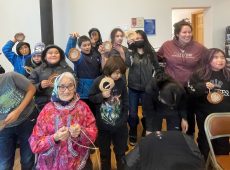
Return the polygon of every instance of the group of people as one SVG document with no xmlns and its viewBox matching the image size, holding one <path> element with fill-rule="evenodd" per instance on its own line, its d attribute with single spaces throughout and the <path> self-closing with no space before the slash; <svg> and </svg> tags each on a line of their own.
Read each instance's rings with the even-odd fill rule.
<svg viewBox="0 0 230 170">
<path fill-rule="evenodd" d="M 137 126 L 139 122 L 138 111 L 138 104 L 142 104 L 143 116 L 141 120 L 143 128 L 142 137 L 147 136 L 161 130 L 162 121 L 164 117 L 167 122 L 167 130 L 180 131 L 193 136 L 195 129 L 195 114 L 199 132 L 197 141 L 201 154 L 207 159 L 209 149 L 204 130 L 204 120 L 211 112 L 223 112 L 230 111 L 229 99 L 230 79 L 230 73 L 225 54 L 221 49 L 214 48 L 208 49 L 192 39 L 192 28 L 189 22 L 182 20 L 174 25 L 174 36 L 173 40 L 166 41 L 156 53 L 149 41 L 145 32 L 137 29 L 135 39 L 129 39 L 126 47 L 122 45 L 125 34 L 120 28 L 113 29 L 110 35 L 112 47 L 108 52 L 104 47 L 100 31 L 94 27 L 89 32 L 89 37 L 75 32 L 71 34 L 68 40 L 65 52 L 57 45 L 45 45 L 41 43 L 36 44 L 32 54 L 28 42 L 18 42 L 16 46 L 17 55 L 12 49 L 17 41 L 15 38 L 7 42 L 2 50 L 4 54 L 14 67 L 14 72 L 0 74 L 0 148 L 1 152 L 0 157 L 0 169 L 8 170 L 13 168 L 16 145 L 20 146 L 21 163 L 22 169 L 31 169 L 35 166 L 39 169 L 92 169 L 92 164 L 89 158 L 89 150 L 94 144 L 99 147 L 101 166 L 102 170 L 111 170 L 111 152 L 110 145 L 113 144 L 116 161 L 117 169 L 124 169 L 130 165 L 125 156 L 128 138 L 130 145 L 135 146 L 137 142 Z M 227 138 L 214 140 L 216 154 L 229 154 L 229 143 Z M 210 103 L 207 99 L 207 95 L 213 91 L 220 91 L 225 98 L 217 104 Z M 71 49 L 76 48 L 76 44 L 80 49 L 80 57 L 76 60 L 72 60 L 70 56 Z M 74 63 L 74 70 L 66 63 L 66 57 Z M 146 167 L 155 166 L 151 162 L 145 161 Z M 138 159 L 134 159 L 131 166 L 138 165 Z M 165 62 L 165 68 L 160 66 L 159 62 Z M 34 153 L 38 156 L 35 163 Z"/>
</svg>

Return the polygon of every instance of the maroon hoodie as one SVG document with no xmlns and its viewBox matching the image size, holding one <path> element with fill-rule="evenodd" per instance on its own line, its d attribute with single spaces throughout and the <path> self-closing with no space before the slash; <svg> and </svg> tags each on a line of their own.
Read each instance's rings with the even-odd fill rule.
<svg viewBox="0 0 230 170">
<path fill-rule="evenodd" d="M 157 53 L 159 57 L 165 60 L 166 62 L 165 72 L 169 74 L 173 78 L 184 86 L 187 82 L 198 64 L 199 61 L 201 57 L 205 55 L 207 49 L 202 45 L 192 40 L 192 41 L 185 45 L 182 45 L 179 41 L 174 38 L 173 40 L 167 41 L 160 48 Z"/>
</svg>

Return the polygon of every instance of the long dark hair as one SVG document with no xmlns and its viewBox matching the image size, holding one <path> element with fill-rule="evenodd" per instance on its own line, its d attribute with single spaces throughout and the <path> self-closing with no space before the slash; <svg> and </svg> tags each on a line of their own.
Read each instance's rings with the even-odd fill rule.
<svg viewBox="0 0 230 170">
<path fill-rule="evenodd" d="M 115 36 L 117 32 L 121 32 L 124 37 L 124 31 L 120 28 L 114 28 L 111 32 L 110 37 L 112 44 L 113 44 L 115 40 Z"/>
<path fill-rule="evenodd" d="M 155 50 L 154 49 L 150 43 L 145 32 L 142 30 L 136 30 L 135 32 L 138 34 L 140 34 L 144 41 L 144 53 L 149 54 L 149 56 L 152 62 L 152 56 L 153 58 L 156 54 Z M 134 52 L 137 52 L 137 48 L 134 48 Z"/>
<path fill-rule="evenodd" d="M 205 56 L 202 57 L 200 61 L 200 65 L 197 70 L 196 70 L 194 74 L 198 76 L 201 80 L 209 80 L 211 77 L 212 73 L 212 69 L 210 63 L 211 63 L 213 59 L 215 54 L 220 52 L 225 56 L 226 56 L 224 52 L 220 49 L 216 48 L 212 48 L 210 49 L 209 49 Z M 227 81 L 230 81 L 230 67 L 225 57 L 226 62 L 226 66 L 222 69 L 224 76 Z"/>
</svg>

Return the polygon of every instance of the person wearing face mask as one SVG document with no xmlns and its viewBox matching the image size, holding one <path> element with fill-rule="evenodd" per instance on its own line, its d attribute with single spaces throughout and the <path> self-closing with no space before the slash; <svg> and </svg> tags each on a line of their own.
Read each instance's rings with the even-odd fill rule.
<svg viewBox="0 0 230 170">
<path fill-rule="evenodd" d="M 140 99 L 142 104 L 145 102 L 143 98 L 145 93 L 145 87 L 150 80 L 154 73 L 154 72 L 157 74 L 162 71 L 157 60 L 156 53 L 154 49 L 149 42 L 146 35 L 144 31 L 140 30 L 136 30 L 137 36 L 134 42 L 132 40 L 128 42 L 129 48 L 130 49 L 132 50 L 131 55 L 131 65 L 129 65 L 128 85 L 129 91 L 129 117 L 128 121 L 130 128 L 129 135 L 129 139 L 130 145 L 135 145 L 135 144 L 137 140 L 137 126 L 139 121 L 138 114 L 138 106 Z M 143 111 L 143 118 L 141 119 L 144 130 L 142 135 L 144 136 L 145 134 L 145 115 Z"/>
<path fill-rule="evenodd" d="M 161 131 L 162 125 L 162 119 L 165 118 L 167 122 L 167 130 L 175 130 L 179 131 L 182 130 L 185 134 L 188 128 L 187 118 L 186 103 L 187 97 L 185 91 L 181 85 L 179 84 L 169 76 L 165 74 L 164 78 L 159 81 L 153 77 L 146 87 L 146 92 L 144 96 L 143 110 L 144 110 L 146 117 L 146 133 L 147 135 L 155 131 Z"/>
</svg>

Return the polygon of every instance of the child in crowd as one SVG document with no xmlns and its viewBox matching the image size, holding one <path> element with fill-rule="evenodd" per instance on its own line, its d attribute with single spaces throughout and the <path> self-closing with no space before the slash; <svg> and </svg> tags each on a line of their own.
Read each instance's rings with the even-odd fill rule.
<svg viewBox="0 0 230 170">
<path fill-rule="evenodd" d="M 217 112 L 230 112 L 230 92 L 229 94 L 230 88 L 230 68 L 227 62 L 225 54 L 222 50 L 216 48 L 208 49 L 208 53 L 202 57 L 200 66 L 198 68 L 193 74 L 188 85 L 188 92 L 193 96 L 195 107 L 196 119 L 199 131 L 198 136 L 198 145 L 201 152 L 204 156 L 206 160 L 209 152 L 209 148 L 205 133 L 204 127 L 204 123 L 207 116 L 212 113 Z M 230 150 L 229 145 L 229 138 L 222 138 L 213 140 L 214 150 L 216 154 L 224 154 L 228 155 Z M 214 92 L 218 91 L 222 93 L 224 97 L 220 103 L 214 104 L 210 103 L 207 99 L 208 92 Z"/>
<path fill-rule="evenodd" d="M 95 112 L 94 104 L 93 104 L 89 101 L 88 96 L 89 91 L 92 86 L 94 79 L 101 75 L 101 57 L 98 52 L 92 49 L 92 47 L 90 39 L 86 36 L 82 36 L 78 38 L 79 34 L 77 33 L 73 33 L 69 38 L 67 43 L 66 52 L 65 50 L 66 56 L 70 57 L 69 56 L 69 52 L 71 48 L 75 48 L 76 46 L 77 40 L 78 42 L 78 46 L 81 50 L 80 58 L 76 61 L 72 61 L 74 65 L 74 70 L 78 79 L 79 79 L 77 90 L 77 91 L 80 96 L 80 98 L 88 104 L 93 113 Z"/>
<path fill-rule="evenodd" d="M 128 132 L 127 124 L 128 110 L 128 99 L 127 90 L 125 82 L 120 76 L 125 73 L 126 69 L 124 62 L 120 57 L 110 57 L 107 61 L 103 69 L 103 75 L 97 78 L 94 82 L 89 94 L 89 98 L 96 106 L 96 118 L 97 126 L 99 130 L 98 137 L 98 144 L 99 146 L 102 170 L 111 170 L 111 153 L 110 146 L 112 142 L 116 158 L 117 168 L 119 170 L 123 169 L 123 164 L 122 160 L 125 154 L 127 144 Z M 113 87 L 106 90 L 101 91 L 100 85 L 105 78 L 111 80 L 107 82 L 105 80 L 105 85 L 102 85 L 102 87 Z M 114 82 L 114 88 L 112 85 Z"/>
<path fill-rule="evenodd" d="M 132 40 L 127 43 L 131 46 L 132 46 L 131 51 L 132 49 L 131 56 L 131 64 L 129 67 L 128 81 L 129 95 L 129 118 L 128 120 L 130 128 L 129 133 L 129 141 L 131 145 L 135 145 L 135 144 L 137 140 L 137 126 L 139 121 L 138 114 L 138 105 L 140 100 L 140 98 L 143 105 L 144 101 L 145 88 L 147 84 L 151 79 L 152 75 L 153 77 L 154 72 L 158 74 L 161 70 L 158 62 L 157 59 L 156 53 L 154 49 L 151 45 L 148 40 L 145 32 L 141 30 L 136 30 L 137 35 L 136 39 L 134 41 Z M 141 119 L 143 127 L 143 131 L 142 135 L 145 136 L 145 115 L 143 112 L 143 118 Z"/>
<path fill-rule="evenodd" d="M 42 60 L 41 56 L 43 51 L 45 48 L 45 44 L 41 42 L 42 43 L 39 43 L 35 44 L 34 50 L 31 56 L 31 58 L 27 59 L 25 65 L 26 72 L 25 76 L 28 77 L 29 77 L 29 74 L 30 76 L 32 70 L 37 67 L 41 65 L 42 64 Z"/>
<path fill-rule="evenodd" d="M 186 101 L 186 94 L 184 88 L 170 77 L 166 74 L 162 79 L 158 79 L 152 78 L 148 84 L 146 88 L 146 92 L 144 96 L 143 110 L 146 115 L 146 122 L 147 134 L 156 131 L 161 131 L 162 127 L 162 121 L 164 117 L 167 122 L 167 130 L 181 130 L 186 133 L 188 126 L 187 120 Z"/>
<path fill-rule="evenodd" d="M 110 36 L 112 45 L 113 46 L 112 50 L 108 53 L 108 57 L 117 57 L 117 56 L 121 57 L 127 66 L 129 66 L 131 64 L 129 50 L 128 52 L 128 48 L 124 47 L 122 44 L 124 36 L 124 33 L 122 29 L 118 28 L 114 28 L 111 32 Z"/>
<path fill-rule="evenodd" d="M 100 45 L 102 45 L 102 39 L 100 31 L 96 28 L 91 28 L 88 33 L 91 40 L 92 48 L 96 51 L 98 51 Z"/>
<path fill-rule="evenodd" d="M 34 69 L 29 77 L 31 81 L 36 87 L 37 91 L 35 97 L 35 102 L 39 111 L 41 111 L 45 104 L 49 102 L 52 93 L 54 80 L 59 75 L 64 72 L 73 72 L 72 68 L 66 63 L 64 51 L 59 47 L 55 45 L 48 45 L 42 53 L 42 59 L 44 62 L 38 67 Z"/>
<path fill-rule="evenodd" d="M 77 83 L 74 76 L 70 72 L 65 72 L 56 78 L 52 95 L 51 100 L 42 110 L 38 118 L 32 134 L 29 141 L 33 152 L 38 154 L 37 169 L 44 170 L 53 169 L 68 170 L 84 169 L 86 163 L 89 156 L 88 148 L 91 143 L 95 140 L 97 133 L 96 123 L 93 115 L 88 106 L 82 101 L 80 99 L 78 94 L 76 94 L 76 89 Z"/>
<path fill-rule="evenodd" d="M 9 40 L 3 47 L 2 50 L 7 59 L 10 61 L 14 68 L 14 72 L 15 71 L 23 75 L 25 75 L 26 72 L 24 68 L 26 60 L 31 58 L 31 52 L 29 43 L 25 42 L 18 42 L 18 44 L 16 46 L 16 50 L 17 54 L 14 52 L 12 50 L 14 46 L 17 41 L 15 37 L 14 36 L 13 40 Z"/>
<path fill-rule="evenodd" d="M 36 90 L 30 81 L 23 76 L 15 72 L 9 72 L 4 74 L 0 74 L 0 120 L 0 170 L 12 170 L 14 165 L 14 161 L 17 142 L 18 140 L 20 144 L 20 157 L 21 169 L 25 170 L 29 170 L 33 168 L 34 162 L 34 156 L 30 148 L 28 140 L 33 128 L 35 121 L 33 113 L 35 106 L 33 101 L 33 97 Z"/>
</svg>

